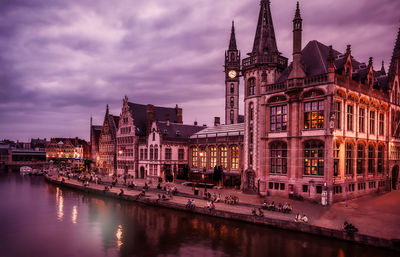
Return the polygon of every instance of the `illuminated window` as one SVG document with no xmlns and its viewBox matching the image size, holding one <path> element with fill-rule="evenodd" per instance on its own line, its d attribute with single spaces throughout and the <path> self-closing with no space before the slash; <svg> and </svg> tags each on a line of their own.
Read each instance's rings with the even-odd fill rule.
<svg viewBox="0 0 400 257">
<path fill-rule="evenodd" d="M 239 151 L 238 146 L 231 146 L 231 169 L 234 170 L 238 170 L 239 168 Z"/>
<path fill-rule="evenodd" d="M 315 101 L 313 102 L 309 102 L 305 103 L 304 122 L 304 128 L 307 129 L 322 129 L 324 125 L 324 101 Z"/>
<path fill-rule="evenodd" d="M 304 175 L 312 175 L 323 176 L 324 174 L 324 143 L 319 141 L 313 141 L 305 143 L 304 148 Z"/>
<path fill-rule="evenodd" d="M 192 149 L 192 166 L 196 168 L 198 167 L 198 151 L 196 147 L 195 147 L 193 148 Z"/>
<path fill-rule="evenodd" d="M 216 148 L 215 146 L 211 146 L 210 149 L 210 167 L 213 168 L 216 166 L 217 158 L 217 156 L 216 158 L 217 154 Z"/>
<path fill-rule="evenodd" d="M 225 146 L 221 146 L 220 149 L 220 164 L 222 168 L 226 169 L 227 167 L 227 147 Z"/>
<path fill-rule="evenodd" d="M 201 148 L 199 155 L 200 155 L 200 164 L 201 166 L 199 167 L 203 168 L 206 168 L 207 160 L 207 151 L 206 153 L 205 148 Z"/>
<path fill-rule="evenodd" d="M 287 144 L 283 142 L 277 142 L 271 144 L 271 154 L 270 152 L 271 158 L 271 173 L 282 174 L 286 174 L 287 172 Z"/>
</svg>

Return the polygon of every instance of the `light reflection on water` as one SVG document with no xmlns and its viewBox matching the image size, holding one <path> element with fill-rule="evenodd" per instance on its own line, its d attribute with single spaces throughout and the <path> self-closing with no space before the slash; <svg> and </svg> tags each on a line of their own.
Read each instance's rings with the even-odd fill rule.
<svg viewBox="0 0 400 257">
<path fill-rule="evenodd" d="M 0 204 L 1 228 L 3 233 L 0 233 L 0 256 L 33 256 L 61 256 L 97 256 L 135 256 L 139 257 L 152 256 L 247 256 L 251 257 L 262 256 L 306 256 L 347 257 L 358 256 L 363 257 L 382 256 L 389 257 L 396 256 L 393 252 L 339 241 L 302 234 L 256 226 L 251 224 L 239 223 L 164 209 L 94 196 L 59 188 L 48 184 L 39 178 L 28 178 L 15 183 L 18 178 L 14 175 L 8 175 L 5 180 L 0 173 Z M 30 215 L 28 220 L 23 214 L 28 210 Z M 71 219 L 64 218 L 66 213 L 71 214 Z M 24 247 L 20 247 L 20 242 L 24 242 Z M 12 190 L 17 185 L 18 190 Z M 31 200 L 25 204 L 26 199 Z"/>
</svg>

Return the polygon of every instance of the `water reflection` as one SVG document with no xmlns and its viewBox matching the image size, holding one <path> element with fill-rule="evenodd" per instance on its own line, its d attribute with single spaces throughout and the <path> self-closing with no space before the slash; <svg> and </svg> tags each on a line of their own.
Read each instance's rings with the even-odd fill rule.
<svg viewBox="0 0 400 257">
<path fill-rule="evenodd" d="M 118 225 L 117 231 L 115 235 L 116 237 L 117 243 L 117 247 L 119 248 L 123 245 L 122 238 L 123 233 L 122 226 L 123 225 Z"/>
<path fill-rule="evenodd" d="M 72 223 L 75 224 L 77 223 L 77 216 L 78 214 L 77 205 L 74 205 L 72 210 L 72 214 L 71 219 L 72 217 Z"/>
<path fill-rule="evenodd" d="M 56 198 L 57 214 L 57 218 L 60 222 L 61 221 L 63 220 L 64 212 L 64 199 L 62 190 L 60 190 L 57 186 L 56 191 Z"/>
</svg>

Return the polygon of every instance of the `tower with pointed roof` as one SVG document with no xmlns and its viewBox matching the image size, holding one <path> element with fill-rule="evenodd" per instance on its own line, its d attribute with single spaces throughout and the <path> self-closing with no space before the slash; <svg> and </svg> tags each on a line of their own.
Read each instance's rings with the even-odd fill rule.
<svg viewBox="0 0 400 257">
<path fill-rule="evenodd" d="M 255 167 L 259 167 L 261 163 L 260 155 L 263 155 L 264 143 L 261 139 L 265 133 L 265 128 L 257 126 L 265 120 L 266 113 L 264 108 L 260 108 L 263 100 L 261 96 L 267 85 L 274 83 L 286 68 L 288 59 L 282 56 L 278 49 L 276 41 L 271 12 L 271 4 L 269 0 L 261 0 L 258 21 L 252 51 L 248 53 L 248 57 L 243 59 L 242 64 L 242 73 L 245 85 L 245 136 L 244 143 L 246 151 L 244 158 L 244 167 L 245 171 L 242 180 L 242 186 L 244 191 L 255 191 L 257 186 L 256 183 L 256 172 Z"/>
<path fill-rule="evenodd" d="M 225 72 L 225 84 L 226 88 L 225 99 L 225 124 L 233 124 L 238 123 L 239 111 L 239 83 L 240 61 L 240 52 L 237 48 L 235 33 L 234 23 L 232 20 L 232 25 L 230 38 L 229 47 L 227 51 L 225 51 L 225 66 L 224 64 Z"/>
</svg>

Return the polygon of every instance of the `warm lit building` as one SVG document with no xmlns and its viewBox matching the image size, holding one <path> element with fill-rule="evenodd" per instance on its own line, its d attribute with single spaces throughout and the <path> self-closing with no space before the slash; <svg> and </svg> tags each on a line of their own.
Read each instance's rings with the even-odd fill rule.
<svg viewBox="0 0 400 257">
<path fill-rule="evenodd" d="M 79 160 L 89 159 L 89 147 L 88 143 L 84 140 L 80 139 L 76 137 L 77 138 L 52 138 L 46 148 L 46 157 L 47 161 L 51 160 L 55 162 L 66 161 L 72 162 L 74 159 Z"/>
<path fill-rule="evenodd" d="M 100 135 L 102 130 L 102 126 L 98 125 L 93 125 L 92 122 L 92 118 L 90 118 L 90 159 L 94 167 L 95 166 L 99 160 L 99 143 Z"/>
<path fill-rule="evenodd" d="M 399 63 L 400 57 L 400 40 L 398 36 L 390 66 L 389 75 L 381 65 L 378 70 L 374 70 L 372 57 L 366 65 L 358 61 L 352 56 L 350 46 L 342 53 L 315 40 L 310 42 L 302 49 L 302 21 L 298 4 L 293 22 L 293 61 L 288 67 L 288 59 L 278 51 L 272 19 L 269 0 L 261 0 L 259 17 L 252 51 L 242 62 L 240 69 L 245 82 L 244 169 L 242 180 L 242 190 L 284 196 L 298 195 L 306 198 L 321 201 L 321 197 L 326 195 L 329 202 L 389 189 L 391 183 L 394 189 L 398 180 L 400 139 L 399 135 L 400 113 Z M 225 71 L 231 79 L 235 78 L 239 67 L 235 66 Z M 209 167 L 199 159 L 199 167 Z M 237 62 L 235 54 L 231 57 Z M 235 92 L 235 83 L 231 92 Z"/>
<path fill-rule="evenodd" d="M 96 163 L 100 173 L 105 174 L 114 174 L 116 171 L 117 160 L 116 159 L 116 152 L 117 146 L 116 139 L 116 135 L 118 127 L 119 117 L 109 114 L 109 109 L 107 104 L 106 111 L 103 124 L 99 138 L 98 160 Z"/>
<path fill-rule="evenodd" d="M 219 117 L 215 118 L 214 126 L 206 128 L 196 133 L 190 137 L 189 160 L 189 165 L 191 169 L 191 180 L 198 181 L 213 182 L 214 168 L 220 168 L 223 172 L 222 178 L 224 186 L 240 186 L 241 180 L 241 175 L 243 171 L 243 149 L 244 123 L 235 123 L 227 125 L 219 125 Z"/>
</svg>

